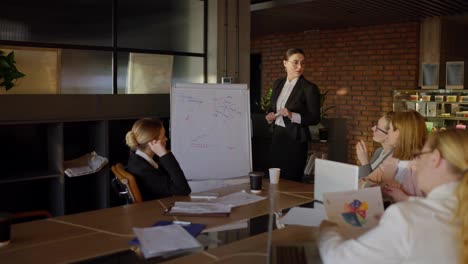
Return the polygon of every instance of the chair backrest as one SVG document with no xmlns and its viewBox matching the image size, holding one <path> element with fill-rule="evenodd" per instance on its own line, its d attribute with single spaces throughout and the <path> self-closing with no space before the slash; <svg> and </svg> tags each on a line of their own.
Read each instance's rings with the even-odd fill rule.
<svg viewBox="0 0 468 264">
<path fill-rule="evenodd" d="M 112 172 L 113 172 L 116 177 L 120 182 L 122 184 L 125 186 L 131 199 L 133 203 L 137 203 L 142 202 L 142 197 L 135 179 L 133 175 L 125 170 L 122 164 L 121 163 L 117 163 L 111 167 Z"/>
</svg>

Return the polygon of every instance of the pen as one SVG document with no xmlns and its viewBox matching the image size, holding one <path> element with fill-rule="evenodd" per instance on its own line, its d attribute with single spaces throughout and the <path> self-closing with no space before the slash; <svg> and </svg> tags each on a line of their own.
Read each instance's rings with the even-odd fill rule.
<svg viewBox="0 0 468 264">
<path fill-rule="evenodd" d="M 174 221 L 171 223 L 175 224 L 182 225 L 191 225 L 191 222 L 185 221 Z"/>
</svg>

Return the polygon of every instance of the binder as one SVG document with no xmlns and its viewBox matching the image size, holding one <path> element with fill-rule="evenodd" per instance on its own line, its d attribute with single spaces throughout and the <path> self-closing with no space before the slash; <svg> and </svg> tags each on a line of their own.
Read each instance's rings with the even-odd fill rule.
<svg viewBox="0 0 468 264">
<path fill-rule="evenodd" d="M 202 231 L 206 226 L 207 225 L 201 224 L 192 223 L 188 225 L 181 225 L 184 229 L 194 237 L 197 237 Z M 164 226 L 174 224 L 173 221 L 159 221 L 152 225 L 152 227 L 157 226 Z M 139 242 L 138 238 L 135 238 L 129 241 L 129 243 L 130 245 L 135 246 L 140 246 L 140 242 Z"/>
</svg>

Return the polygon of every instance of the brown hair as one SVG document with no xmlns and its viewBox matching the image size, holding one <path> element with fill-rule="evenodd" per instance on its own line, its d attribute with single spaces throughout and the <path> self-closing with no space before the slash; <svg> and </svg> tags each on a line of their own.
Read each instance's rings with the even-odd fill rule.
<svg viewBox="0 0 468 264">
<path fill-rule="evenodd" d="M 290 57 L 295 54 L 301 54 L 305 56 L 305 54 L 302 49 L 296 48 L 291 48 L 287 50 L 284 55 L 284 60 L 288 60 L 289 58 Z"/>
<path fill-rule="evenodd" d="M 161 131 L 163 127 L 162 123 L 159 119 L 155 118 L 144 118 L 135 122 L 131 130 L 127 133 L 125 138 L 127 146 L 128 146 L 133 150 L 140 149 L 144 149 L 147 143 L 155 139 L 159 138 Z"/>
<path fill-rule="evenodd" d="M 414 152 L 421 150 L 425 143 L 427 138 L 427 130 L 424 119 L 421 114 L 413 110 L 409 111 L 403 112 L 396 112 L 392 120 L 392 123 L 394 130 L 399 130 L 400 134 L 394 151 L 393 156 L 394 157 L 401 160 L 410 160 Z"/>
<path fill-rule="evenodd" d="M 443 131 L 435 132 L 430 133 L 427 145 L 431 150 L 437 149 L 448 164 L 448 169 L 455 174 L 461 175 L 461 181 L 456 190 L 456 194 L 458 201 L 458 206 L 456 214 L 460 222 L 460 239 L 461 254 L 460 263 L 468 263 L 468 184 L 468 132 L 463 130 L 451 129 Z"/>
</svg>

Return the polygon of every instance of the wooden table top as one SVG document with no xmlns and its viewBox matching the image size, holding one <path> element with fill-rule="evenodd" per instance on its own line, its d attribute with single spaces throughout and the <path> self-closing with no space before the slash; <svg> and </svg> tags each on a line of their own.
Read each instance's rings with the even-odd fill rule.
<svg viewBox="0 0 468 264">
<path fill-rule="evenodd" d="M 269 203 L 268 199 L 255 203 L 234 208 L 228 217 L 181 217 L 165 216 L 163 211 L 176 201 L 190 201 L 190 197 L 175 196 L 163 199 L 93 211 L 12 225 L 12 237 L 11 244 L 0 249 L 0 260 L 1 264 L 10 263 L 34 263 L 41 262 L 53 263 L 70 262 L 88 259 L 120 252 L 130 249 L 128 241 L 134 237 L 132 227 L 148 227 L 160 220 L 180 220 L 206 224 L 208 228 L 215 227 L 242 220 L 246 220 L 267 214 L 269 210 Z M 276 211 L 307 203 L 313 200 L 307 196 L 294 194 L 294 191 L 301 193 L 313 190 L 313 185 L 281 180 L 278 185 L 270 185 L 264 180 L 263 190 L 259 195 L 268 196 L 270 189 L 274 194 Z M 234 186 L 230 186 L 216 190 L 222 195 L 243 190 L 249 190 L 248 183 Z"/>
</svg>

